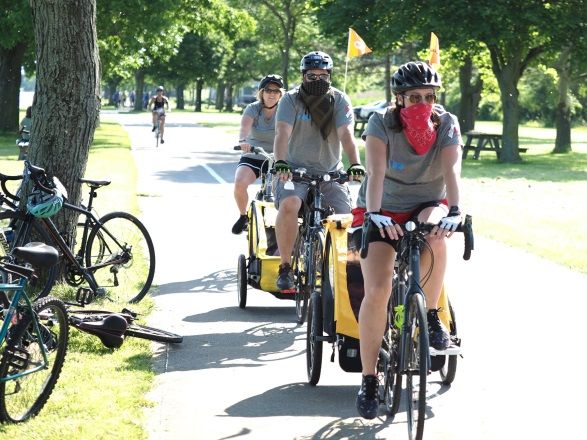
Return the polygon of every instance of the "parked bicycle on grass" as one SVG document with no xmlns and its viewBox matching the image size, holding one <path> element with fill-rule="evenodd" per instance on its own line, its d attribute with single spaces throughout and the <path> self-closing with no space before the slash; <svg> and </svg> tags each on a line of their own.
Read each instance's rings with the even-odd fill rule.
<svg viewBox="0 0 587 440">
<path fill-rule="evenodd" d="M 2 350 L 0 361 L 0 421 L 14 423 L 24 421 L 39 413 L 51 395 L 60 374 L 66 354 L 69 333 L 67 312 L 64 304 L 61 300 L 48 296 L 32 303 L 26 292 L 27 282 L 34 277 L 35 270 L 30 267 L 51 267 L 57 263 L 59 256 L 56 249 L 39 243 L 32 245 L 14 248 L 8 257 L 12 256 L 26 265 L 12 264 L 12 258 L 3 257 L 0 261 L 0 323 L 0 346 Z"/>
<path fill-rule="evenodd" d="M 3 207 L 8 209 L 0 212 L 0 242 L 6 251 L 28 243 L 37 233 L 42 241 L 56 246 L 65 260 L 65 280 L 68 284 L 79 288 L 75 299 L 82 304 L 87 304 L 97 297 L 105 297 L 118 302 L 138 302 L 146 295 L 151 286 L 155 269 L 155 255 L 153 243 L 145 226 L 134 216 L 125 212 L 113 212 L 98 218 L 93 211 L 93 202 L 99 188 L 109 185 L 110 181 L 79 179 L 90 187 L 88 206 L 70 204 L 67 200 L 67 192 L 56 178 L 49 178 L 45 170 L 26 161 L 22 188 L 26 188 L 29 179 L 33 187 L 24 206 L 17 206 L 22 194 L 10 194 L 6 188 L 6 181 L 23 177 L 0 175 L 0 180 L 5 193 L 0 198 Z M 66 241 L 50 217 L 63 208 L 72 210 L 80 214 L 76 239 L 71 244 Z M 33 292 L 29 287 L 29 295 L 34 298 L 48 294 L 56 279 L 57 267 L 45 269 Z"/>
</svg>

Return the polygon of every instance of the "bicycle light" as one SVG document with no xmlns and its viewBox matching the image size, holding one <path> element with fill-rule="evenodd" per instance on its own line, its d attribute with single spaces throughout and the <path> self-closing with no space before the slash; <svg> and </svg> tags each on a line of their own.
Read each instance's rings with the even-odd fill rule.
<svg viewBox="0 0 587 440">
<path fill-rule="evenodd" d="M 415 230 L 416 228 L 416 224 L 412 221 L 407 221 L 405 225 L 405 229 L 409 232 L 411 232 Z"/>
</svg>

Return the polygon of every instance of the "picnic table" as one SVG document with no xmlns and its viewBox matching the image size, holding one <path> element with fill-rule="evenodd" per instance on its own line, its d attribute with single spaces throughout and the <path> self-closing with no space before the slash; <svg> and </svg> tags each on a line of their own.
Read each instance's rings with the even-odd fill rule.
<svg viewBox="0 0 587 440">
<path fill-rule="evenodd" d="M 475 131 L 470 131 L 464 134 L 468 137 L 467 138 L 463 151 L 462 159 L 466 159 L 469 151 L 474 150 L 473 159 L 478 159 L 481 151 L 494 151 L 498 159 L 500 158 L 501 149 L 502 135 Z M 527 148 L 519 148 L 518 151 L 523 153 L 527 151 Z"/>
</svg>

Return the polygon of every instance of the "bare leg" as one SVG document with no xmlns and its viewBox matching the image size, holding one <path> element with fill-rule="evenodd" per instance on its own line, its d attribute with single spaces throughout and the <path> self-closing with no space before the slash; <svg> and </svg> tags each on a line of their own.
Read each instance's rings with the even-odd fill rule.
<svg viewBox="0 0 587 440">
<path fill-rule="evenodd" d="M 423 287 L 426 300 L 427 309 L 436 309 L 438 306 L 438 302 L 443 284 L 447 263 L 447 255 L 446 238 L 438 236 L 428 235 L 427 240 L 431 247 L 432 251 L 432 257 L 428 251 L 424 250 L 421 255 L 421 273 L 422 275 L 428 272 L 433 261 L 433 266 L 431 274 L 427 282 Z M 422 221 L 435 224 L 439 223 L 440 219 L 446 215 L 447 211 L 446 207 L 442 206 L 425 209 L 419 216 L 419 220 Z"/>
<path fill-rule="evenodd" d="M 279 251 L 281 258 L 281 264 L 287 263 L 291 263 L 291 256 L 297 235 L 298 227 L 298 213 L 302 202 L 300 198 L 296 196 L 291 196 L 281 200 L 278 213 L 276 220 L 275 232 Z"/>
<path fill-rule="evenodd" d="M 163 138 L 165 126 L 165 116 L 161 117 L 160 132 L 161 138 Z"/>
<path fill-rule="evenodd" d="M 245 215 L 248 205 L 248 194 L 247 190 L 248 186 L 256 180 L 256 176 L 253 170 L 247 166 L 239 166 L 236 170 L 235 175 L 234 196 L 240 215 Z"/>
<path fill-rule="evenodd" d="M 378 356 L 387 318 L 387 306 L 391 292 L 395 253 L 393 247 L 388 244 L 380 242 L 370 243 L 367 259 L 361 259 L 361 267 L 364 279 L 365 295 L 361 304 L 359 315 L 360 354 L 362 365 L 362 375 L 375 375 Z"/>
</svg>

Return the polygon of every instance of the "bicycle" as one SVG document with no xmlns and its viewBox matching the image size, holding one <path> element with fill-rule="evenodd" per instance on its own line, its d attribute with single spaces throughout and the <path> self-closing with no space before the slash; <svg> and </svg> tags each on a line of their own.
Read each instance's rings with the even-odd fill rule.
<svg viewBox="0 0 587 440">
<path fill-rule="evenodd" d="M 35 272 L 32 268 L 11 263 L 4 258 L 0 262 L 0 303 L 3 307 L 0 311 L 1 326 L 0 331 L 0 344 L 3 348 L 0 364 L 0 421 L 12 423 L 23 422 L 39 413 L 48 400 L 60 375 L 66 354 L 69 334 L 67 311 L 63 302 L 56 298 L 48 296 L 33 303 L 26 293 L 26 283 L 33 277 Z M 37 267 L 48 267 L 56 264 L 59 257 L 56 249 L 42 244 L 31 246 L 13 248 L 12 253 L 22 261 Z M 12 282 L 13 277 L 19 281 Z"/>
<path fill-rule="evenodd" d="M 155 127 L 156 148 L 158 148 L 161 136 L 161 124 L 164 123 L 165 116 L 165 112 L 163 108 L 159 108 L 155 110 L 154 110 L 157 114 L 157 119 Z"/>
<path fill-rule="evenodd" d="M 42 241 L 55 245 L 65 260 L 65 280 L 70 286 L 79 287 L 75 299 L 81 304 L 88 304 L 96 297 L 105 297 L 107 287 L 109 299 L 120 302 L 138 302 L 146 295 L 151 286 L 155 269 L 155 254 L 152 240 L 145 226 L 134 216 L 125 212 L 111 212 L 99 218 L 93 213 L 93 202 L 99 188 L 109 185 L 110 181 L 78 179 L 90 187 L 88 206 L 71 204 L 66 201 L 67 193 L 56 177 L 50 179 L 45 170 L 26 161 L 22 188 L 26 188 L 26 182 L 30 179 L 33 185 L 32 193 L 41 193 L 55 195 L 57 190 L 64 195 L 63 208 L 75 211 L 83 217 L 83 221 L 78 222 L 78 236 L 73 243 L 68 243 L 58 230 L 51 218 L 36 217 L 26 209 L 18 207 L 14 201 L 10 202 L 9 197 L 4 196 L 3 202 L 9 207 L 0 213 L 0 243 L 5 251 L 20 246 L 29 241 L 33 232 L 40 234 Z M 43 288 L 39 291 L 29 291 L 29 295 L 35 298 L 47 295 L 55 281 L 58 267 L 54 266 L 46 270 L 39 285 Z M 78 239 L 80 242 L 77 251 L 73 250 Z M 20 201 L 20 193 L 12 196 Z M 85 281 L 89 287 L 80 287 Z"/>
<path fill-rule="evenodd" d="M 291 182 L 303 182 L 309 184 L 309 189 L 305 199 L 302 204 L 302 221 L 299 227 L 298 234 L 293 248 L 292 267 L 294 275 L 294 297 L 296 304 L 296 318 L 298 324 L 303 324 L 306 318 L 309 298 L 312 293 L 320 288 L 320 284 L 323 262 L 325 236 L 324 227 L 321 221 L 334 212 L 330 207 L 322 207 L 322 194 L 320 187 L 322 183 L 335 182 L 342 184 L 349 181 L 349 176 L 342 172 L 333 172 L 322 175 L 308 175 L 303 167 L 293 171 Z"/>
<path fill-rule="evenodd" d="M 183 340 L 183 336 L 159 329 L 135 323 L 138 316 L 137 313 L 125 308 L 120 312 L 114 312 L 102 310 L 92 310 L 80 309 L 68 310 L 69 318 L 69 324 L 79 330 L 96 336 L 102 341 L 103 345 L 109 348 L 119 348 L 126 337 L 133 337 L 166 343 L 181 343 Z"/>
<path fill-rule="evenodd" d="M 396 260 L 393 278 L 392 291 L 388 308 L 388 322 L 381 346 L 377 368 L 379 376 L 383 378 L 384 385 L 379 397 L 392 417 L 398 412 L 401 398 L 403 375 L 407 379 L 405 388 L 407 409 L 408 433 L 410 439 L 422 440 L 424 428 L 426 405 L 426 382 L 431 366 L 431 352 L 442 355 L 429 347 L 425 297 L 420 284 L 424 284 L 420 275 L 420 253 L 428 246 L 425 236 L 436 226 L 409 221 L 403 226 L 404 234 L 398 242 Z M 473 245 L 472 220 L 468 214 L 458 231 L 465 233 L 465 252 L 463 258 L 468 261 Z M 371 223 L 367 218 L 364 224 L 360 254 L 363 259 L 367 256 L 369 243 L 367 239 Z"/>
</svg>

